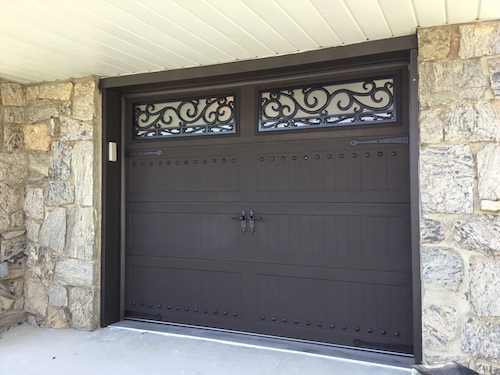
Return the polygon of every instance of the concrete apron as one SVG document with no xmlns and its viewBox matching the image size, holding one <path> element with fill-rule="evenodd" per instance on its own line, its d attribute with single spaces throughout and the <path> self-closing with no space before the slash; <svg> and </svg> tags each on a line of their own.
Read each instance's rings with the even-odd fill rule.
<svg viewBox="0 0 500 375">
<path fill-rule="evenodd" d="M 216 375 L 253 374 L 264 375 L 269 374 L 362 375 L 407 375 L 411 373 L 411 368 L 372 363 L 305 352 L 299 352 L 277 347 L 258 346 L 250 340 L 246 343 L 229 341 L 201 336 L 207 333 L 187 336 L 178 332 L 187 332 L 185 328 L 162 326 L 158 330 L 171 332 L 161 332 L 143 329 L 144 323 L 126 321 L 119 324 L 91 332 L 78 331 L 73 329 L 62 330 L 39 328 L 26 324 L 11 329 L 0 335 L 0 370 L 10 375 L 23 374 L 70 374 L 75 375 L 86 374 L 146 374 L 153 370 L 163 373 L 183 374 Z"/>
</svg>

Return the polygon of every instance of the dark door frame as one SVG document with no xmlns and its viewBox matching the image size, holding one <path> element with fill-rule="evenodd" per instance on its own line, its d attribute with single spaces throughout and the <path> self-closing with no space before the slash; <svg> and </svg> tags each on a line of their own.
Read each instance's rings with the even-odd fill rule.
<svg viewBox="0 0 500 375">
<path fill-rule="evenodd" d="M 122 208 L 124 204 L 124 161 L 125 157 L 124 110 L 124 101 L 127 94 L 164 89 L 187 87 L 220 82 L 233 82 L 257 77 L 262 78 L 301 73 L 338 69 L 343 71 L 404 60 L 408 61 L 409 80 L 408 84 L 410 144 L 411 242 L 412 246 L 413 312 L 414 359 L 417 364 L 422 361 L 421 314 L 420 237 L 418 164 L 419 150 L 417 46 L 416 34 L 409 36 L 356 44 L 276 57 L 208 66 L 101 79 L 100 84 L 103 99 L 102 144 L 102 217 L 100 323 L 102 327 L 112 324 L 123 319 L 124 248 L 124 217 Z M 116 142 L 118 149 L 118 162 L 108 162 L 108 142 Z"/>
</svg>

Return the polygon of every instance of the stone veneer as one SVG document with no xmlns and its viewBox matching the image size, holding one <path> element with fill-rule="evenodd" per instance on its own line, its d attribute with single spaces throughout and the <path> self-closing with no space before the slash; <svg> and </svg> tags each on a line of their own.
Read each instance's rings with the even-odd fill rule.
<svg viewBox="0 0 500 375">
<path fill-rule="evenodd" d="M 98 325 L 99 266 L 100 196 L 100 148 L 101 110 L 96 78 L 87 78 L 72 81 L 26 86 L 8 82 L 0 82 L 0 222 L 1 248 L 0 261 L 8 264 L 9 276 L 0 279 L 0 331 L 23 321 L 44 327 L 62 328 L 73 327 L 90 331 Z"/>
<path fill-rule="evenodd" d="M 500 21 L 485 22 L 420 29 L 418 33 L 419 55 L 420 145 L 421 232 L 423 328 L 424 361 L 428 363 L 453 360 L 463 363 L 483 374 L 500 374 L 500 107 Z"/>
</svg>

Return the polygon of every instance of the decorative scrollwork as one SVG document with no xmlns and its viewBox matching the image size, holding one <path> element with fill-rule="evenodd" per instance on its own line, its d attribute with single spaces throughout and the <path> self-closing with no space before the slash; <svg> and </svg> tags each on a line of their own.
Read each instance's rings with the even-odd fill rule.
<svg viewBox="0 0 500 375">
<path fill-rule="evenodd" d="M 222 96 L 209 97 L 157 103 L 138 104 L 134 105 L 133 135 L 134 139 L 155 138 L 160 138 L 182 136 L 202 135 L 236 133 L 236 129 L 234 95 L 226 95 Z"/>
<path fill-rule="evenodd" d="M 308 127 L 323 127 L 356 125 L 380 122 L 396 122 L 396 116 L 393 78 L 385 78 L 383 79 L 358 81 L 342 85 L 328 85 L 266 91 L 260 91 L 261 103 L 259 121 L 259 131 L 280 130 Z"/>
</svg>

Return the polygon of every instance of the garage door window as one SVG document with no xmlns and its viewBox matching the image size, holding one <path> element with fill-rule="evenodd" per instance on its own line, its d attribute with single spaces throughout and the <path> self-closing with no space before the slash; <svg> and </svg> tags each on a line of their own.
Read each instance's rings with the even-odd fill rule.
<svg viewBox="0 0 500 375">
<path fill-rule="evenodd" d="M 385 77 L 385 78 L 361 80 L 353 82 L 308 86 L 260 91 L 259 132 L 311 128 L 346 126 L 396 122 L 395 83 L 394 77 Z"/>
<path fill-rule="evenodd" d="M 177 137 L 203 135 L 224 134 L 236 133 L 235 98 L 235 94 L 197 98 L 190 99 L 148 103 L 134 104 L 134 117 L 133 138 L 137 139 Z"/>
</svg>

